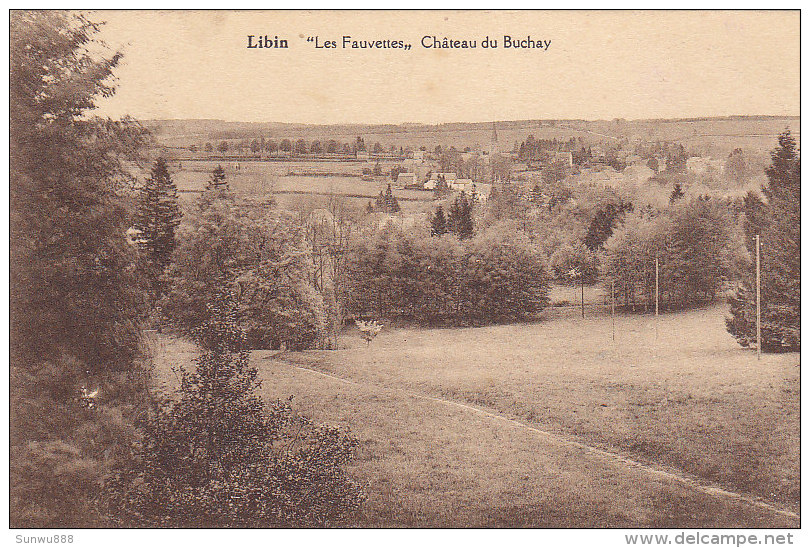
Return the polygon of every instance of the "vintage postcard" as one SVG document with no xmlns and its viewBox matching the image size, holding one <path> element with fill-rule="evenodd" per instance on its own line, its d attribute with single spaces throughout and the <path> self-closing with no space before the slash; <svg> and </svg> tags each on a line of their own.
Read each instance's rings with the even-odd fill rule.
<svg viewBox="0 0 810 548">
<path fill-rule="evenodd" d="M 177 11 L 143 10 L 91 11 L 11 10 L 10 18 L 10 526 L 16 543 L 70 543 L 93 539 L 91 529 L 143 529 L 158 538 L 162 529 L 389 528 L 518 528 L 587 531 L 598 545 L 669 544 L 793 544 L 800 525 L 800 11 L 427 11 Z"/>
</svg>

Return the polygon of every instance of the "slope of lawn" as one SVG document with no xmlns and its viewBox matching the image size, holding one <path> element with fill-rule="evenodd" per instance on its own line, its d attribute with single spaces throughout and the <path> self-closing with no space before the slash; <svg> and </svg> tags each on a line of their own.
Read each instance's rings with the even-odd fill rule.
<svg viewBox="0 0 810 548">
<path fill-rule="evenodd" d="M 362 443 L 351 473 L 366 483 L 369 498 L 358 524 L 364 526 L 471 527 L 507 526 L 552 527 L 797 527 L 798 519 L 732 497 L 711 494 L 685 483 L 568 440 L 596 447 L 663 469 L 757 497 L 798 514 L 799 482 L 799 372 L 797 355 L 767 355 L 758 363 L 754 353 L 739 348 L 723 329 L 720 307 L 660 317 L 657 341 L 652 317 L 617 317 L 615 345 L 611 339 L 611 318 L 558 317 L 541 323 L 462 329 L 385 329 L 368 347 L 353 329 L 344 334 L 341 350 L 292 353 L 254 352 L 252 358 L 263 379 L 262 395 L 268 400 L 293 395 L 296 409 L 318 421 L 350 428 Z M 169 366 L 190 362 L 196 350 L 184 341 L 160 339 L 155 378 L 169 390 L 177 384 Z M 513 422 L 429 397 L 466 404 L 518 422 Z M 552 435 L 522 427 L 533 426 Z"/>
<path fill-rule="evenodd" d="M 657 327 L 653 316 L 617 316 L 615 323 L 616 341 L 612 340 L 612 323 L 609 316 L 578 318 L 578 311 L 541 323 L 461 329 L 385 329 L 367 348 L 356 333 L 348 333 L 342 342 L 347 348 L 338 351 L 285 354 L 281 359 L 355 380 L 470 403 L 635 459 L 672 467 L 739 492 L 752 494 L 797 510 L 799 501 L 799 354 L 764 355 L 758 362 L 754 352 L 740 348 L 723 327 L 723 307 L 710 308 L 660 316 Z"/>
</svg>

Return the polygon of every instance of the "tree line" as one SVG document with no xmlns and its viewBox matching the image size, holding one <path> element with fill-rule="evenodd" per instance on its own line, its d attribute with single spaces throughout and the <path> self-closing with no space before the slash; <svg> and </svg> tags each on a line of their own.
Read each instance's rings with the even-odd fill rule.
<svg viewBox="0 0 810 548">
<path fill-rule="evenodd" d="M 460 239 L 451 234 L 426 239 L 421 231 L 406 232 L 390 224 L 369 237 L 357 241 L 349 250 L 347 265 L 348 285 L 345 298 L 345 308 L 348 315 L 360 318 L 379 318 L 413 321 L 427 325 L 481 325 L 537 318 L 548 302 L 548 281 L 544 256 L 525 234 L 505 226 L 494 227 L 467 239 Z"/>
</svg>

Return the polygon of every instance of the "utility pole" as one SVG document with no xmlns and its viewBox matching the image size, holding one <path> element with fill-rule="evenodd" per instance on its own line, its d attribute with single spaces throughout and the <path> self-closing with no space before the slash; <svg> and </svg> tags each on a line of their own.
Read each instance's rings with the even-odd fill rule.
<svg viewBox="0 0 810 548">
<path fill-rule="evenodd" d="M 761 300 L 760 281 L 759 258 L 759 234 L 756 235 L 757 245 L 757 360 L 762 359 L 762 312 L 760 298 Z"/>
<path fill-rule="evenodd" d="M 612 329 L 612 339 L 615 343 L 615 293 L 614 280 L 611 280 L 611 307 Z"/>
<path fill-rule="evenodd" d="M 659 260 L 656 255 L 655 264 L 655 315 L 657 319 L 659 315 Z"/>
<path fill-rule="evenodd" d="M 656 254 L 655 263 L 655 339 L 657 343 L 658 337 L 658 327 L 659 305 L 659 260 Z"/>
<path fill-rule="evenodd" d="M 580 273 L 581 289 L 581 313 L 583 320 L 585 316 L 584 295 L 584 267 Z"/>
</svg>

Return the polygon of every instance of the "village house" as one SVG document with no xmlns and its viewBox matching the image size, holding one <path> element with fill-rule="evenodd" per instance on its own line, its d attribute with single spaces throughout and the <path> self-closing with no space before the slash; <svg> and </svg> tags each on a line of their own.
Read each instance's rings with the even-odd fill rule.
<svg viewBox="0 0 810 548">
<path fill-rule="evenodd" d="M 417 180 L 417 175 L 414 173 L 399 173 L 397 177 L 396 184 L 402 186 L 411 185 L 416 184 Z"/>
</svg>

